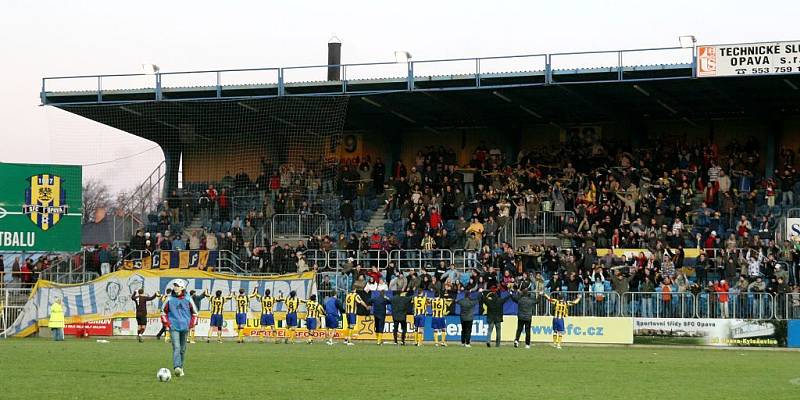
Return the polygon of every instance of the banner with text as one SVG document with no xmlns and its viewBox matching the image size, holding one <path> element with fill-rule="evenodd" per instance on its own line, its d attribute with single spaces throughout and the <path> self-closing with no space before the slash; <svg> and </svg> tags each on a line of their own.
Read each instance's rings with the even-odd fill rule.
<svg viewBox="0 0 800 400">
<path fill-rule="evenodd" d="M 571 343 L 620 344 L 633 344 L 633 323 L 632 318 L 616 317 L 601 318 L 595 317 L 567 317 L 565 321 L 564 343 Z M 534 316 L 531 324 L 532 332 L 531 341 L 536 342 L 552 342 L 552 317 L 538 317 Z M 502 328 L 501 341 L 514 341 L 517 325 L 517 316 L 505 316 Z"/>
<path fill-rule="evenodd" d="M 131 298 L 132 294 L 142 288 L 146 294 L 163 293 L 178 279 L 188 281 L 187 290 L 196 290 L 199 294 L 206 290 L 210 293 L 220 290 L 225 295 L 236 292 L 241 288 L 248 294 L 256 290 L 262 294 L 267 288 L 276 296 L 282 293 L 286 295 L 292 290 L 296 291 L 299 298 L 304 299 L 317 292 L 313 273 L 294 274 L 262 278 L 227 275 L 198 270 L 172 269 L 168 271 L 157 271 L 143 270 L 133 271 L 121 270 L 84 284 L 76 285 L 63 285 L 41 280 L 37 282 L 22 312 L 8 329 L 8 336 L 27 336 L 35 332 L 38 326 L 45 326 L 49 317 L 49 308 L 55 298 L 62 298 L 67 323 L 75 323 L 115 318 L 135 317 L 134 303 Z M 202 299 L 197 302 L 200 317 L 209 318 L 209 299 Z M 158 315 L 161 305 L 161 300 L 157 298 L 148 304 L 148 312 L 153 318 Z M 225 312 L 234 312 L 234 305 L 232 301 L 225 305 Z M 256 309 L 260 306 L 254 297 L 251 301 L 251 308 Z M 280 303 L 275 307 L 279 311 L 283 311 L 284 305 Z"/>
<path fill-rule="evenodd" d="M 800 72 L 800 41 L 793 42 L 772 42 L 725 45 L 706 45 L 697 47 L 697 63 L 696 68 L 698 77 L 750 76 L 787 74 Z"/>
<path fill-rule="evenodd" d="M 795 237 L 800 236 L 800 218 L 786 218 L 786 235 L 785 240 L 794 240 Z"/>
<path fill-rule="evenodd" d="M 778 327 L 779 321 L 752 321 L 737 319 L 691 319 L 669 318 L 634 318 L 634 336 L 667 337 L 680 340 L 683 344 L 720 346 L 783 346 L 782 342 L 786 335 L 779 332 L 785 328 Z"/>
<path fill-rule="evenodd" d="M 165 251 L 148 252 L 148 253 L 142 257 L 137 259 L 125 260 L 123 263 L 123 269 L 130 270 L 140 269 L 145 270 L 194 269 L 204 270 L 216 266 L 219 255 L 219 251 L 199 250 Z"/>
</svg>

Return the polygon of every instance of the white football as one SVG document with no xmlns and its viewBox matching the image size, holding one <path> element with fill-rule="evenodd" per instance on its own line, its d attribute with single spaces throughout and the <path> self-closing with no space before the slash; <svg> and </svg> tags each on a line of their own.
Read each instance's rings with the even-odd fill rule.
<svg viewBox="0 0 800 400">
<path fill-rule="evenodd" d="M 158 380 L 162 382 L 167 382 L 171 380 L 172 376 L 170 370 L 166 368 L 162 368 L 158 370 L 157 376 Z"/>
</svg>

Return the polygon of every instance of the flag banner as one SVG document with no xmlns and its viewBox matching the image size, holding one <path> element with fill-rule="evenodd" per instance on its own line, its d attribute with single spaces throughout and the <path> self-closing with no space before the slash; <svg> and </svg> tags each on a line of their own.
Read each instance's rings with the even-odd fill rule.
<svg viewBox="0 0 800 400">
<path fill-rule="evenodd" d="M 200 294 L 206 291 L 213 295 L 218 289 L 225 295 L 238 292 L 241 287 L 248 294 L 257 289 L 261 292 L 268 288 L 276 295 L 281 293 L 286 294 L 293 290 L 297 292 L 298 297 L 304 299 L 316 292 L 315 276 L 313 272 L 267 277 L 245 277 L 213 273 L 194 269 L 171 269 L 169 270 L 121 270 L 101 277 L 93 281 L 77 285 L 64 285 L 42 280 L 38 281 L 21 313 L 7 331 L 8 336 L 27 336 L 37 331 L 39 326 L 47 326 L 50 306 L 57 297 L 62 299 L 66 322 L 70 324 L 108 319 L 135 317 L 135 307 L 131 296 L 141 288 L 147 296 L 157 292 L 162 294 L 177 281 L 185 281 L 187 291 L 193 290 Z M 209 304 L 208 299 L 202 299 L 196 304 L 201 317 L 208 317 Z M 157 316 L 162 305 L 159 298 L 148 303 L 148 311 L 150 315 Z M 227 302 L 225 312 L 234 312 L 234 302 Z M 259 303 L 253 298 L 251 306 L 257 308 Z M 280 302 L 275 311 L 281 311 L 284 305 Z"/>
</svg>

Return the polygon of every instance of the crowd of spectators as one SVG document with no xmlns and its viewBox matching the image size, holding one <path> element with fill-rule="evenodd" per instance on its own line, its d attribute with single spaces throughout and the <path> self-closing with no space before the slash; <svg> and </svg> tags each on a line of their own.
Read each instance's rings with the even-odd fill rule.
<svg viewBox="0 0 800 400">
<path fill-rule="evenodd" d="M 342 270 L 344 266 L 307 258 L 306 250 L 340 251 L 352 256 L 372 250 L 418 250 L 426 255 L 441 249 L 465 251 L 467 272 L 461 271 L 458 281 L 467 286 L 471 279 L 507 284 L 511 282 L 552 279 L 557 273 L 570 291 L 612 285 L 616 275 L 611 268 L 625 266 L 621 273 L 629 281 L 627 291 L 647 291 L 668 285 L 676 292 L 689 292 L 694 284 L 705 291 L 724 280 L 732 287 L 741 289 L 740 278 L 746 279 L 748 291 L 759 291 L 761 278 L 764 292 L 791 293 L 798 282 L 799 243 L 774 240 L 777 220 L 788 209 L 796 205 L 794 193 L 798 189 L 793 151 L 784 148 L 778 153 L 777 168 L 769 179 L 762 172 L 761 147 L 753 137 L 743 143 L 733 140 L 721 148 L 713 141 L 693 143 L 682 139 L 653 141 L 653 147 L 634 147 L 627 143 L 601 142 L 597 137 L 572 135 L 563 143 L 520 152 L 514 156 L 482 144 L 477 146 L 468 163 L 460 164 L 454 151 L 444 146 L 422 148 L 410 165 L 399 160 L 387 167 L 380 159 L 365 156 L 312 166 L 272 166 L 262 162 L 262 172 L 254 181 L 243 171 L 182 197 L 173 193 L 157 216 L 156 228 L 136 235 L 130 245 L 132 250 L 176 249 L 222 249 L 239 255 L 248 269 L 278 273 L 317 268 Z M 261 229 L 276 213 L 327 214 L 334 221 L 332 234 L 315 236 L 297 245 L 270 243 Z M 509 235 L 542 232 L 542 224 L 548 224 L 558 242 L 511 248 Z M 379 198 L 386 222 L 383 228 L 365 232 L 357 217 L 358 211 L 373 208 Z M 598 253 L 597 249 L 644 249 L 627 257 Z M 183 229 L 197 216 L 202 222 L 202 229 Z M 234 205 L 239 197 L 253 198 L 243 208 Z M 370 271 L 373 265 L 354 265 L 352 271 Z M 684 256 L 689 249 L 703 249 L 697 257 Z M 393 275 L 383 269 L 385 282 Z M 679 276 L 688 272 L 686 285 Z"/>
</svg>

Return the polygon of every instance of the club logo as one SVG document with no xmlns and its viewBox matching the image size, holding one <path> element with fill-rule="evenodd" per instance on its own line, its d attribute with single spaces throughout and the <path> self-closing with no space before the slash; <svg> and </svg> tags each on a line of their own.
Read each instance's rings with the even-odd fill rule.
<svg viewBox="0 0 800 400">
<path fill-rule="evenodd" d="M 46 231 L 58 223 L 63 215 L 67 214 L 68 210 L 68 206 L 66 200 L 66 191 L 64 187 L 65 180 L 58 176 L 46 174 L 30 176 L 28 180 L 30 186 L 25 193 L 25 203 L 23 206 L 23 214 L 27 215 L 34 224 L 44 231 Z"/>
</svg>

